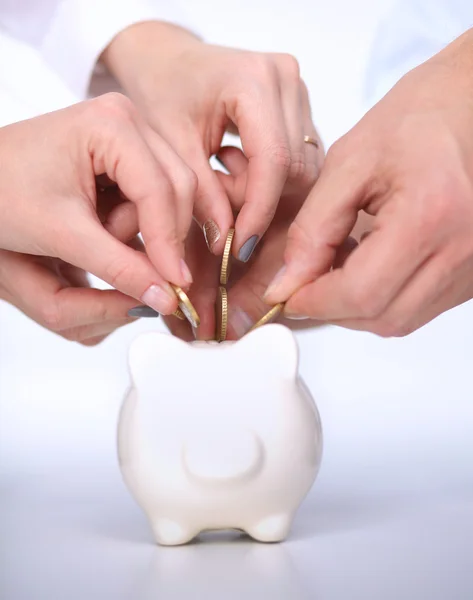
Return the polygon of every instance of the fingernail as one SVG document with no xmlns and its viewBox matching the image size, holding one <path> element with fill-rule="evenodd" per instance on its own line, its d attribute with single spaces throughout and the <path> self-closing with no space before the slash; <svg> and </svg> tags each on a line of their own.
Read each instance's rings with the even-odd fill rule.
<svg viewBox="0 0 473 600">
<path fill-rule="evenodd" d="M 159 317 L 159 312 L 155 311 L 155 310 L 148 306 L 138 306 L 130 309 L 127 314 L 131 317 L 142 318 L 155 317 Z"/>
<path fill-rule="evenodd" d="M 250 330 L 254 323 L 250 316 L 246 312 L 241 309 L 237 308 L 230 311 L 229 318 L 229 325 L 232 329 L 237 338 L 241 338 Z"/>
<path fill-rule="evenodd" d="M 283 266 L 277 273 L 270 284 L 269 285 L 265 293 L 264 294 L 263 299 L 264 299 L 275 293 L 277 289 L 282 281 L 286 272 L 286 266 Z"/>
<path fill-rule="evenodd" d="M 208 219 L 205 223 L 203 227 L 203 232 L 206 243 L 208 247 L 209 251 L 212 251 L 212 247 L 220 238 L 220 231 L 216 223 L 212 219 Z"/>
<path fill-rule="evenodd" d="M 168 291 L 163 285 L 152 284 L 145 292 L 141 298 L 142 302 L 162 314 L 169 314 L 173 312 L 175 306 L 176 296 L 172 290 L 170 286 Z"/>
<path fill-rule="evenodd" d="M 181 266 L 181 272 L 183 277 L 185 281 L 188 285 L 191 285 L 193 281 L 193 278 L 189 268 L 186 263 L 182 258 L 180 262 Z"/>
<path fill-rule="evenodd" d="M 258 236 L 253 234 L 242 246 L 239 252 L 238 257 L 240 261 L 246 263 L 250 258 L 253 252 L 258 241 Z"/>
<path fill-rule="evenodd" d="M 299 321 L 300 320 L 306 320 L 310 318 L 310 317 L 300 315 L 292 314 L 284 314 L 283 317 L 289 320 Z"/>
</svg>

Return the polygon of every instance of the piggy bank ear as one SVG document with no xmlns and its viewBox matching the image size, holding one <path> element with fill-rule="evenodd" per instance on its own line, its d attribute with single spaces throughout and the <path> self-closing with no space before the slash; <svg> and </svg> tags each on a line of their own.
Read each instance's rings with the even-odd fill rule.
<svg viewBox="0 0 473 600">
<path fill-rule="evenodd" d="M 247 334 L 235 344 L 234 349 L 246 361 L 251 362 L 255 369 L 261 372 L 275 373 L 284 378 L 295 378 L 298 372 L 299 353 L 297 342 L 292 332 L 285 326 L 278 324 L 270 324 L 261 327 Z"/>
<path fill-rule="evenodd" d="M 139 335 L 132 343 L 129 352 L 129 364 L 133 382 L 137 385 L 143 384 L 150 379 L 156 380 L 160 376 L 156 373 L 164 371 L 167 375 L 171 375 L 175 370 L 175 376 L 179 378 L 179 372 L 182 376 L 182 365 L 187 359 L 187 354 L 190 350 L 188 344 L 176 337 L 169 334 L 154 332 Z"/>
</svg>

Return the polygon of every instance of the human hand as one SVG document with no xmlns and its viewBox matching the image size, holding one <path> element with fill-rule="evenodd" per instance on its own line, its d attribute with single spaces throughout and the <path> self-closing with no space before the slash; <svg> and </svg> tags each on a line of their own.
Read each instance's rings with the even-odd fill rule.
<svg viewBox="0 0 473 600">
<path fill-rule="evenodd" d="M 289 55 L 248 52 L 204 44 L 186 31 L 165 23 L 151 22 L 131 26 L 117 36 L 103 54 L 103 61 L 139 107 L 150 125 L 171 144 L 198 176 L 198 191 L 193 213 L 206 235 L 210 250 L 217 255 L 222 253 L 228 229 L 233 226 L 233 211 L 239 211 L 235 225 L 234 256 L 244 262 L 248 261 L 256 245 L 270 225 L 280 198 L 288 188 L 299 188 L 300 196 L 315 183 L 323 156 L 323 147 L 312 122 L 307 91 L 300 77 L 297 61 Z M 216 172 L 209 166 L 209 157 L 219 152 L 225 130 L 239 134 L 248 163 L 233 187 L 239 193 L 229 202 L 225 188 Z M 305 134 L 317 140 L 319 148 L 303 142 Z"/>
<path fill-rule="evenodd" d="M 98 344 L 118 328 L 132 322 L 133 318 L 128 317 L 128 310 L 136 305 L 136 300 L 115 290 L 104 290 L 92 289 L 86 273 L 82 270 L 56 258 L 28 255 L 0 249 L 0 299 L 7 301 L 36 322 L 66 339 L 90 346 Z M 137 246 L 141 242 L 134 240 Z"/>
<path fill-rule="evenodd" d="M 329 150 L 321 176 L 289 231 L 284 267 L 267 290 L 266 301 L 272 303 L 287 300 L 286 314 L 311 317 L 354 329 L 367 330 L 383 336 L 401 336 L 412 332 L 443 312 L 473 297 L 473 81 L 473 34 L 468 32 L 428 62 L 409 73 L 343 138 Z M 373 215 L 372 231 L 348 257 L 342 268 L 331 270 L 336 250 L 346 239 L 360 211 Z"/>
<path fill-rule="evenodd" d="M 271 308 L 264 301 L 263 296 L 267 286 L 282 265 L 288 230 L 309 190 L 301 195 L 299 186 L 292 190 L 288 187 L 280 201 L 275 215 L 265 235 L 248 263 L 233 262 L 230 280 L 228 286 L 228 327 L 226 340 L 235 340 L 241 338 Z M 209 252 L 199 226 L 194 221 L 186 243 L 186 259 L 195 276 L 195 281 L 189 293 L 192 302 L 201 318 L 201 325 L 194 333 L 197 339 L 204 340 L 215 339 L 215 305 L 219 283 L 221 260 Z M 238 148 L 222 148 L 219 154 L 230 174 L 217 173 L 219 178 L 232 202 L 236 202 L 240 195 L 238 186 L 244 186 L 244 178 L 240 177 L 247 171 L 248 161 Z M 165 321 L 172 333 L 187 341 L 195 339 L 188 323 L 180 321 L 169 316 Z M 316 325 L 314 321 L 291 321 L 282 319 L 284 323 L 292 329 Z"/>
<path fill-rule="evenodd" d="M 65 328 L 87 325 L 94 320 L 125 319 L 132 297 L 164 314 L 171 314 L 177 308 L 177 299 L 168 282 L 187 288 L 192 279 L 184 259 L 184 241 L 191 221 L 195 176 L 159 136 L 144 123 L 128 99 L 115 93 L 88 102 L 0 129 L 0 159 L 4 167 L 0 181 L 0 248 L 7 251 L 61 260 L 44 261 L 2 253 L 2 263 L 11 286 L 12 269 L 19 269 L 20 276 L 14 290 L 7 290 L 7 296 L 15 296 L 17 306 L 30 308 L 25 312 L 32 314 L 32 305 L 39 296 L 40 280 L 44 283 L 42 298 L 52 301 L 38 306 L 37 320 L 56 330 L 65 321 Z M 95 275 L 120 292 L 89 290 L 75 287 L 79 272 L 67 266 L 68 274 L 48 274 L 47 270 L 56 272 L 61 261 Z M 105 215 L 100 215 L 101 206 L 97 201 L 96 176 L 109 188 L 114 200 Z M 146 253 L 125 244 L 136 234 L 137 221 L 145 243 Z M 61 314 L 62 310 L 71 312 L 71 322 Z M 67 297 L 71 299 L 68 306 L 58 300 Z M 66 293 L 58 294 L 63 284 L 67 287 Z M 23 294 L 35 296 L 17 299 Z"/>
<path fill-rule="evenodd" d="M 227 340 L 240 339 L 270 308 L 263 300 L 264 291 L 274 275 L 283 263 L 283 257 L 289 224 L 277 213 L 269 228 L 250 261 L 245 264 L 234 262 L 229 283 L 226 287 L 228 292 L 228 317 Z M 186 245 L 187 249 L 186 259 L 195 274 L 195 281 L 189 293 L 190 300 L 199 314 L 201 321 L 199 328 L 193 332 L 187 321 L 181 321 L 172 316 L 164 317 L 165 322 L 171 332 L 185 341 L 200 340 L 214 340 L 216 335 L 215 307 L 219 282 L 221 260 L 209 252 L 199 225 L 194 222 L 191 227 Z M 290 327 L 299 326 L 303 322 L 295 321 L 286 321 Z M 310 321 L 304 321 L 305 326 Z"/>
<path fill-rule="evenodd" d="M 136 300 L 116 290 L 101 290 L 92 288 L 86 272 L 57 258 L 18 253 L 0 249 L 0 299 L 5 300 L 44 327 L 71 341 L 76 341 L 87 346 L 97 345 L 116 329 L 136 320 L 129 316 L 128 311 L 136 306 Z M 98 217 L 106 231 L 118 240 L 136 251 L 145 252 L 144 245 L 137 235 L 139 231 L 138 217 L 135 205 L 124 200 L 115 186 L 107 178 L 99 177 L 98 182 L 96 211 Z"/>
</svg>

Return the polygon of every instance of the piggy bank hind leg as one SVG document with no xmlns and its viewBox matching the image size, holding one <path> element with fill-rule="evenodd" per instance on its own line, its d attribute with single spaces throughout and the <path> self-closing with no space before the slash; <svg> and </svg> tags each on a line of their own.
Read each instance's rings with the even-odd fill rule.
<svg viewBox="0 0 473 600">
<path fill-rule="evenodd" d="M 189 542 L 198 535 L 199 531 L 185 523 L 166 518 L 160 517 L 150 519 L 151 524 L 155 540 L 159 545 L 172 546 L 185 544 Z"/>
<path fill-rule="evenodd" d="M 249 536 L 258 541 L 263 542 L 279 542 L 284 540 L 288 536 L 293 520 L 293 515 L 285 514 L 277 514 L 264 517 L 245 528 L 245 530 Z"/>
</svg>

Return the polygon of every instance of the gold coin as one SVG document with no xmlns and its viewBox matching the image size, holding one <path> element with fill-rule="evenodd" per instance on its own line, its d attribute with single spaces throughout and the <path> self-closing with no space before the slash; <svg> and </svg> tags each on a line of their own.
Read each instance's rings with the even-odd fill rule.
<svg viewBox="0 0 473 600">
<path fill-rule="evenodd" d="M 260 319 L 251 327 L 250 332 L 266 324 L 273 322 L 280 314 L 283 311 L 285 303 L 278 303 L 272 308 Z"/>
<path fill-rule="evenodd" d="M 200 325 L 200 318 L 198 314 L 187 295 L 180 287 L 171 284 L 171 286 L 175 292 L 178 298 L 180 310 L 195 329 Z"/>
<path fill-rule="evenodd" d="M 231 228 L 228 232 L 223 254 L 222 259 L 220 275 L 220 285 L 227 285 L 229 279 L 231 268 L 231 252 L 232 244 L 235 232 L 235 229 Z"/>
<path fill-rule="evenodd" d="M 224 286 L 219 286 L 216 304 L 216 340 L 219 342 L 225 341 L 227 333 L 228 313 L 228 298 L 227 291 Z"/>
<path fill-rule="evenodd" d="M 180 320 L 185 320 L 186 318 L 183 312 L 182 312 L 180 308 L 177 308 L 172 314 Z"/>
</svg>

